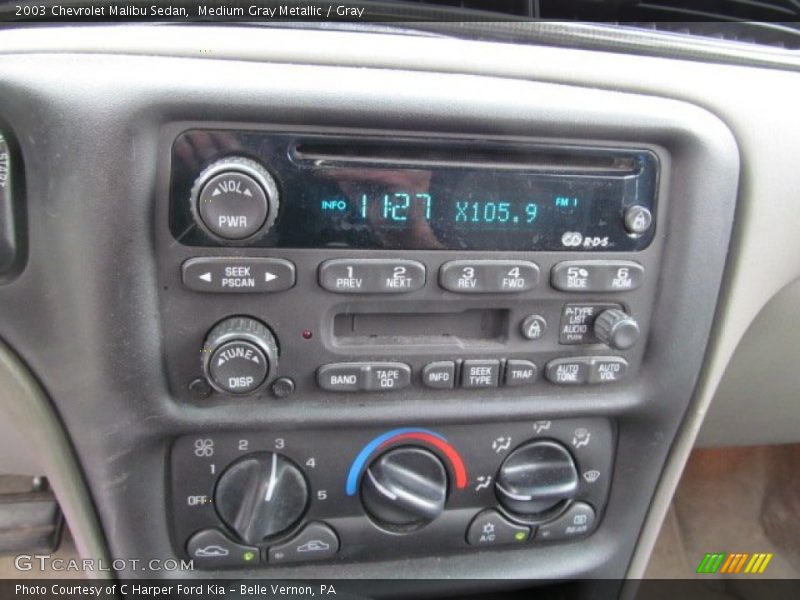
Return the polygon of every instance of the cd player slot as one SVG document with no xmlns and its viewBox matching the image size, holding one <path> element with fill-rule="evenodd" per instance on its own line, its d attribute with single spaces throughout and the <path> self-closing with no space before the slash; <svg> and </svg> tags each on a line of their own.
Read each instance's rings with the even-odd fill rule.
<svg viewBox="0 0 800 600">
<path fill-rule="evenodd" d="M 461 312 L 445 313 L 340 313 L 335 316 L 333 326 L 334 340 L 337 345 L 354 346 L 399 345 L 480 346 L 503 343 L 507 337 L 509 318 L 509 311 L 505 309 L 470 309 Z"/>
<path fill-rule="evenodd" d="M 472 147 L 454 144 L 382 142 L 380 143 L 337 141 L 310 141 L 295 143 L 289 152 L 295 162 L 319 168 L 345 164 L 401 165 L 427 167 L 505 169 L 530 171 L 627 175 L 638 173 L 639 166 L 634 158 L 607 153 L 571 151 L 567 149 L 482 145 L 478 144 Z"/>
</svg>

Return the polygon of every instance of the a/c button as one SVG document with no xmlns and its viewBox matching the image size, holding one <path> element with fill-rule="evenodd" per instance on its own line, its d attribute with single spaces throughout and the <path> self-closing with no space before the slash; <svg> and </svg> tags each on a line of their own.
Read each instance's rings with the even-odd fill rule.
<svg viewBox="0 0 800 600">
<path fill-rule="evenodd" d="M 478 514 L 469 525 L 466 538 L 469 544 L 476 546 L 488 546 L 523 543 L 528 540 L 531 534 L 530 527 L 515 524 L 509 521 L 496 510 L 490 509 Z"/>
</svg>

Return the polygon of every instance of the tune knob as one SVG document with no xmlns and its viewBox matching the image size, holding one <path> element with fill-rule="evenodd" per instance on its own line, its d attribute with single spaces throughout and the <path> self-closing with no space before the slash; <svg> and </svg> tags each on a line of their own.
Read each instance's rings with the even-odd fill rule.
<svg viewBox="0 0 800 600">
<path fill-rule="evenodd" d="M 270 330 L 261 322 L 249 317 L 231 317 L 220 322 L 209 332 L 203 345 L 202 358 L 204 372 L 210 384 L 219 391 L 230 394 L 245 394 L 253 392 L 265 382 L 270 372 L 277 366 L 278 350 L 276 339 Z"/>
<path fill-rule="evenodd" d="M 400 531 L 409 531 L 420 528 L 437 518 L 444 509 L 447 493 L 447 476 L 445 468 L 439 458 L 430 451 L 414 446 L 403 446 L 388 451 L 373 461 L 367 469 L 363 479 L 361 494 L 363 504 L 368 514 L 379 524 L 389 529 Z"/>
<path fill-rule="evenodd" d="M 497 477 L 495 486 L 497 498 L 503 506 L 511 512 L 523 517 L 536 519 L 552 511 L 558 510 L 574 497 L 578 489 L 579 479 L 573 458 L 564 446 L 553 441 L 543 440 L 525 444 L 513 451 L 503 462 Z"/>
<path fill-rule="evenodd" d="M 284 532 L 296 524 L 305 512 L 308 501 L 308 486 L 301 470 L 285 456 L 270 452 L 259 452 L 244 456 L 229 466 L 220 477 L 215 492 L 215 505 L 220 518 L 247 544 L 258 544 L 266 538 Z"/>
<path fill-rule="evenodd" d="M 626 350 L 630 348 L 635 344 L 639 337 L 640 331 L 637 321 L 631 316 L 619 309 L 608 309 L 601 312 L 594 321 L 594 332 L 598 339 L 612 348 L 619 350 Z"/>
<path fill-rule="evenodd" d="M 191 210 L 196 223 L 210 236 L 227 242 L 248 241 L 268 231 L 274 222 L 279 209 L 279 195 L 277 186 L 271 174 L 258 162 L 242 157 L 228 157 L 215 162 L 202 171 L 194 183 L 190 196 Z"/>
</svg>

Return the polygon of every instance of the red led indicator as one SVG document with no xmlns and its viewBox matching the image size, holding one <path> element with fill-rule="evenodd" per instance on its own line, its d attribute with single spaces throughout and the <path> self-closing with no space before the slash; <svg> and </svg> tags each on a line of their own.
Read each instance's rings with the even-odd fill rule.
<svg viewBox="0 0 800 600">
<path fill-rule="evenodd" d="M 313 336 L 313 334 L 311 330 L 303 330 L 301 336 L 302 334 L 303 339 L 310 340 Z"/>
</svg>

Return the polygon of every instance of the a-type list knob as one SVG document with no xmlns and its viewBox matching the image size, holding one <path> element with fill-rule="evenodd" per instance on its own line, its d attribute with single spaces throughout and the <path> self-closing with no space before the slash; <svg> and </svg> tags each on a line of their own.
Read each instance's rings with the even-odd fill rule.
<svg viewBox="0 0 800 600">
<path fill-rule="evenodd" d="M 640 329 L 636 320 L 631 316 L 619 309 L 608 309 L 601 312 L 596 318 L 594 322 L 594 331 L 597 338 L 610 347 L 619 350 L 626 350 L 634 346 L 640 335 Z"/>
</svg>

